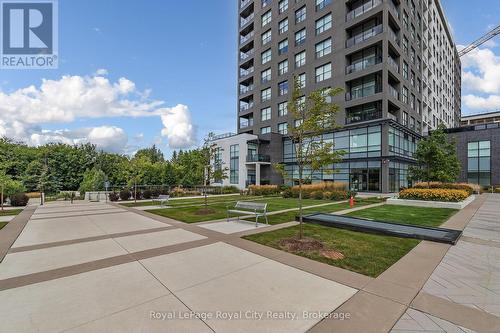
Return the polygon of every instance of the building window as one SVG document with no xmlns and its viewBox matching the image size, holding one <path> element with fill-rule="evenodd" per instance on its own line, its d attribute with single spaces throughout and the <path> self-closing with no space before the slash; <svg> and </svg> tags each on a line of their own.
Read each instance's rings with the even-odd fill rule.
<svg viewBox="0 0 500 333">
<path fill-rule="evenodd" d="M 238 184 L 239 182 L 239 145 L 237 144 L 235 145 L 231 145 L 230 148 L 230 183 L 233 184 Z"/>
<path fill-rule="evenodd" d="M 318 35 L 331 28 L 332 26 L 332 16 L 333 15 L 329 14 L 325 16 L 316 21 L 316 35 Z"/>
<path fill-rule="evenodd" d="M 324 65 L 316 68 L 315 72 L 316 82 L 320 82 L 331 78 L 331 63 L 328 63 Z"/>
<path fill-rule="evenodd" d="M 306 73 L 303 73 L 298 76 L 298 80 L 299 88 L 305 88 L 306 86 Z"/>
<path fill-rule="evenodd" d="M 261 83 L 263 83 L 271 81 L 271 77 L 272 73 L 271 68 L 270 68 L 266 70 L 261 72 Z"/>
<path fill-rule="evenodd" d="M 299 31 L 295 34 L 295 42 L 296 46 L 302 45 L 306 40 L 306 30 L 305 28 Z"/>
<path fill-rule="evenodd" d="M 288 106 L 287 102 L 283 102 L 278 104 L 278 116 L 281 117 L 286 116 L 288 113 Z"/>
<path fill-rule="evenodd" d="M 408 125 L 408 114 L 407 112 L 403 112 L 402 115 L 402 121 L 403 125 L 407 127 Z"/>
<path fill-rule="evenodd" d="M 369 96 L 373 95 L 377 93 L 381 92 L 381 77 L 377 75 L 370 75 L 351 81 L 348 85 L 349 87 L 347 96 L 347 100 L 352 100 Z"/>
<path fill-rule="evenodd" d="M 262 27 L 266 25 L 271 22 L 272 16 L 272 12 L 270 9 L 269 11 L 262 15 L 261 20 L 262 18 Z"/>
<path fill-rule="evenodd" d="M 272 53 L 271 49 L 270 49 L 263 52 L 262 52 L 261 56 L 262 64 L 266 64 L 267 62 L 271 61 Z"/>
<path fill-rule="evenodd" d="M 270 42 L 271 40 L 271 30 L 269 30 L 267 31 L 261 35 L 262 43 L 262 45 L 264 45 Z"/>
<path fill-rule="evenodd" d="M 295 14 L 295 23 L 297 24 L 301 22 L 305 21 L 306 17 L 306 8 L 304 5 L 303 7 L 296 11 Z"/>
<path fill-rule="evenodd" d="M 373 103 L 365 104 L 362 105 L 346 109 L 346 123 L 349 124 L 365 121 L 368 121 L 377 119 L 382 118 L 382 106 L 380 102 Z"/>
<path fill-rule="evenodd" d="M 294 127 L 296 128 L 302 125 L 303 121 L 302 119 L 297 119 L 295 120 L 294 121 Z"/>
<path fill-rule="evenodd" d="M 278 46 L 278 50 L 279 54 L 280 55 L 284 54 L 288 52 L 288 39 L 284 39 L 286 40 L 281 41 Z"/>
<path fill-rule="evenodd" d="M 491 141 L 476 141 L 474 142 L 468 142 L 468 162 L 467 166 L 468 170 L 468 182 L 471 183 L 478 184 L 482 186 L 491 186 Z"/>
<path fill-rule="evenodd" d="M 282 0 L 280 1 L 279 2 L 279 12 L 280 14 L 284 12 L 288 9 L 288 0 Z"/>
<path fill-rule="evenodd" d="M 305 65 L 306 63 L 306 52 L 304 51 L 295 55 L 295 67 L 297 68 Z"/>
<path fill-rule="evenodd" d="M 404 60 L 402 70 L 402 74 L 405 79 L 408 79 L 408 62 L 407 64 Z"/>
<path fill-rule="evenodd" d="M 325 40 L 316 44 L 315 49 L 316 54 L 316 58 L 320 58 L 331 53 L 332 48 L 331 47 L 332 45 L 331 38 L 329 38 Z"/>
<path fill-rule="evenodd" d="M 263 102 L 267 101 L 271 99 L 271 88 L 268 88 L 261 91 L 261 101 Z"/>
<path fill-rule="evenodd" d="M 278 133 L 284 135 L 288 134 L 288 124 L 286 123 L 281 123 L 279 124 L 278 125 Z"/>
<path fill-rule="evenodd" d="M 316 11 L 320 11 L 321 10 L 331 3 L 332 0 L 316 0 Z"/>
<path fill-rule="evenodd" d="M 266 121 L 271 119 L 271 107 L 268 107 L 261 110 L 261 121 Z"/>
<path fill-rule="evenodd" d="M 288 81 L 283 81 L 278 84 L 278 95 L 281 96 L 288 94 Z"/>
<path fill-rule="evenodd" d="M 278 64 L 278 71 L 279 75 L 283 75 L 287 73 L 288 71 L 288 60 L 284 60 Z"/>
<path fill-rule="evenodd" d="M 406 104 L 408 104 L 408 89 L 407 87 L 403 87 L 402 90 L 402 102 Z"/>
<path fill-rule="evenodd" d="M 285 19 L 280 22 L 279 23 L 279 34 L 282 34 L 288 31 L 288 19 Z"/>
<path fill-rule="evenodd" d="M 271 132 L 271 127 L 269 126 L 265 127 L 262 127 L 260 132 L 262 133 L 260 134 L 267 134 Z"/>
</svg>

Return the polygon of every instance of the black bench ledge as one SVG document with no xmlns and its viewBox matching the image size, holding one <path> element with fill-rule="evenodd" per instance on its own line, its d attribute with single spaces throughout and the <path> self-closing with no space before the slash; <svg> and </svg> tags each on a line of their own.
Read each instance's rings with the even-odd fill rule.
<svg viewBox="0 0 500 333">
<path fill-rule="evenodd" d="M 339 228 L 368 233 L 393 236 L 405 238 L 412 238 L 421 240 L 425 240 L 455 245 L 458 240 L 462 235 L 462 231 L 450 229 L 418 226 L 406 224 L 402 224 L 386 222 L 381 222 L 367 219 L 348 217 L 339 215 L 322 213 L 314 213 L 303 216 L 303 221 L 307 223 Z M 296 215 L 296 221 L 299 221 L 299 217 Z"/>
</svg>

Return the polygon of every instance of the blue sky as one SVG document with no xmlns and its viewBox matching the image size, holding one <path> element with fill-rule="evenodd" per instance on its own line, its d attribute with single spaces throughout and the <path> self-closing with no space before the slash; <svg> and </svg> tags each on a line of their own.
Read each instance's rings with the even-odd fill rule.
<svg viewBox="0 0 500 333">
<path fill-rule="evenodd" d="M 151 116 L 129 117 L 116 112 L 103 118 L 95 114 L 89 118 L 84 110 L 71 118 L 54 116 L 38 118 L 27 125 L 21 122 L 16 132 L 13 118 L 6 115 L 16 108 L 0 107 L 0 112 L 6 114 L 0 118 L 0 134 L 2 134 L 2 118 L 11 120 L 4 120 L 4 132 L 11 133 L 34 144 L 62 137 L 78 141 L 93 128 L 102 128 L 92 134 L 98 143 L 116 145 L 118 151 L 133 152 L 136 148 L 157 143 L 168 156 L 173 148 L 198 142 L 209 131 L 222 132 L 235 130 L 237 30 L 236 25 L 237 0 L 214 0 L 210 1 L 190 0 L 177 1 L 161 0 L 59 0 L 59 47 L 60 61 L 58 70 L 0 70 L 0 102 L 13 95 L 16 90 L 34 85 L 39 90 L 43 79 L 53 80 L 60 83 L 63 76 L 77 77 L 90 80 L 100 68 L 99 75 L 108 80 L 110 89 L 122 78 L 127 78 L 123 88 L 127 92 L 120 98 L 146 104 L 156 100 L 164 103 L 159 107 L 172 110 L 172 116 L 164 119 L 170 125 L 183 124 L 166 130 L 162 118 L 151 109 Z M 500 23 L 500 1 L 482 0 L 472 7 L 469 0 L 442 0 L 458 44 L 467 44 L 486 32 L 491 25 Z M 499 74 L 500 62 L 497 57 L 487 54 L 468 60 L 470 77 L 463 93 L 484 99 L 500 93 L 495 86 L 476 87 L 478 80 L 485 79 L 485 68 L 480 68 L 481 57 L 487 57 Z M 464 105 L 464 112 L 486 111 L 485 106 L 495 106 L 495 100 L 491 103 L 471 99 L 467 105 L 482 105 L 483 109 L 473 109 Z M 195 139 L 175 144 L 176 137 L 187 132 Z M 489 51 L 500 55 L 500 49 L 494 42 L 488 44 Z M 132 92 L 124 87 L 132 82 L 135 86 Z M 187 110 L 173 108 L 179 104 L 187 106 Z M 186 124 L 192 124 L 196 130 L 185 129 Z M 63 94 L 71 99 L 71 90 Z M 96 82 L 87 82 L 91 87 Z"/>
</svg>

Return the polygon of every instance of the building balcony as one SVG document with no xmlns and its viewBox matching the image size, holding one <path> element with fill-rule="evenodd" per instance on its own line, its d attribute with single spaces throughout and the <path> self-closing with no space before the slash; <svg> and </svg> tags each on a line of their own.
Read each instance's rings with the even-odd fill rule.
<svg viewBox="0 0 500 333">
<path fill-rule="evenodd" d="M 255 33 L 253 30 L 251 32 L 244 36 L 240 36 L 240 44 L 243 44 L 250 40 L 254 37 Z"/>
<path fill-rule="evenodd" d="M 246 77 L 247 76 L 253 73 L 254 73 L 254 67 L 251 67 L 247 69 L 240 68 L 240 70 L 239 74 L 240 78 Z"/>
<path fill-rule="evenodd" d="M 244 18 L 240 18 L 240 28 L 244 27 L 245 26 L 254 19 L 255 14 L 253 13 L 248 16 L 249 17 Z"/>
<path fill-rule="evenodd" d="M 249 119 L 241 118 L 240 121 L 239 125 L 240 129 L 251 127 L 255 124 L 254 123 L 253 119 Z"/>
<path fill-rule="evenodd" d="M 240 94 L 245 94 L 249 92 L 253 91 L 254 87 L 254 86 L 252 83 L 251 85 L 245 86 L 240 86 L 239 89 Z"/>
<path fill-rule="evenodd" d="M 394 69 L 398 74 L 399 72 L 399 65 L 390 55 L 387 59 L 387 62 L 390 68 Z"/>
<path fill-rule="evenodd" d="M 399 37 L 396 32 L 395 32 L 390 28 L 389 27 L 388 32 L 389 37 L 394 43 L 399 46 L 400 45 L 400 41 Z"/>
<path fill-rule="evenodd" d="M 374 111 L 364 112 L 359 112 L 351 114 L 348 114 L 345 121 L 346 124 L 350 124 L 374 120 L 382 118 L 382 110 L 372 110 Z"/>
<path fill-rule="evenodd" d="M 361 33 L 350 38 L 346 40 L 346 47 L 349 48 L 353 46 L 361 43 L 369 39 L 382 33 L 383 31 L 383 25 L 381 24 L 379 25 L 374 27 L 370 29 L 366 30 Z"/>
<path fill-rule="evenodd" d="M 253 2 L 253 0 L 241 0 L 240 5 L 240 10 L 242 10 L 249 4 Z"/>
<path fill-rule="evenodd" d="M 349 74 L 361 71 L 374 66 L 382 62 L 382 57 L 378 56 L 380 57 L 376 57 L 362 60 L 362 61 L 349 65 L 346 68 L 346 74 Z"/>
<path fill-rule="evenodd" d="M 240 60 L 246 60 L 250 58 L 254 55 L 254 49 L 252 49 L 246 52 L 240 52 Z"/>
<path fill-rule="evenodd" d="M 397 100 L 400 100 L 400 94 L 398 90 L 394 87 L 390 85 L 389 86 L 389 91 L 388 91 L 390 96 Z"/>
<path fill-rule="evenodd" d="M 256 154 L 252 154 L 254 155 L 248 155 L 246 159 L 246 162 L 249 163 L 270 163 L 270 156 L 268 155 Z"/>
<path fill-rule="evenodd" d="M 249 110 L 253 108 L 254 106 L 254 102 L 249 102 L 251 103 L 241 104 L 240 103 L 239 110 L 240 112 L 244 112 Z"/>
<path fill-rule="evenodd" d="M 392 0 L 388 0 L 389 8 L 390 12 L 398 19 L 400 19 L 400 14 L 398 9 Z"/>
<path fill-rule="evenodd" d="M 382 1 L 383 0 L 370 0 L 362 5 L 348 12 L 346 16 L 346 22 L 350 21 L 380 5 L 381 5 Z"/>
</svg>

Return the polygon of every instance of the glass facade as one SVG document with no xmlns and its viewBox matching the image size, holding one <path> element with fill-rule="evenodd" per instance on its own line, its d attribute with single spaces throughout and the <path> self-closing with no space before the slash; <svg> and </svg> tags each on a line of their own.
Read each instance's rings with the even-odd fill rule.
<svg viewBox="0 0 500 333">
<path fill-rule="evenodd" d="M 467 166 L 468 176 L 468 182 L 485 186 L 491 186 L 491 141 L 475 141 L 468 143 L 468 151 L 467 155 L 468 159 Z"/>
<path fill-rule="evenodd" d="M 403 157 L 412 158 L 416 150 L 417 142 L 417 138 L 409 134 L 395 128 L 391 127 L 389 129 L 389 151 L 390 155 L 394 155 Z"/>
<path fill-rule="evenodd" d="M 410 165 L 406 163 L 397 162 L 391 161 L 389 164 L 389 192 L 398 192 L 402 188 L 407 188 L 411 186 L 411 184 L 408 179 L 408 169 Z"/>
<path fill-rule="evenodd" d="M 233 184 L 238 184 L 239 182 L 239 145 L 237 144 L 235 145 L 231 145 L 230 148 L 230 183 Z"/>
</svg>

